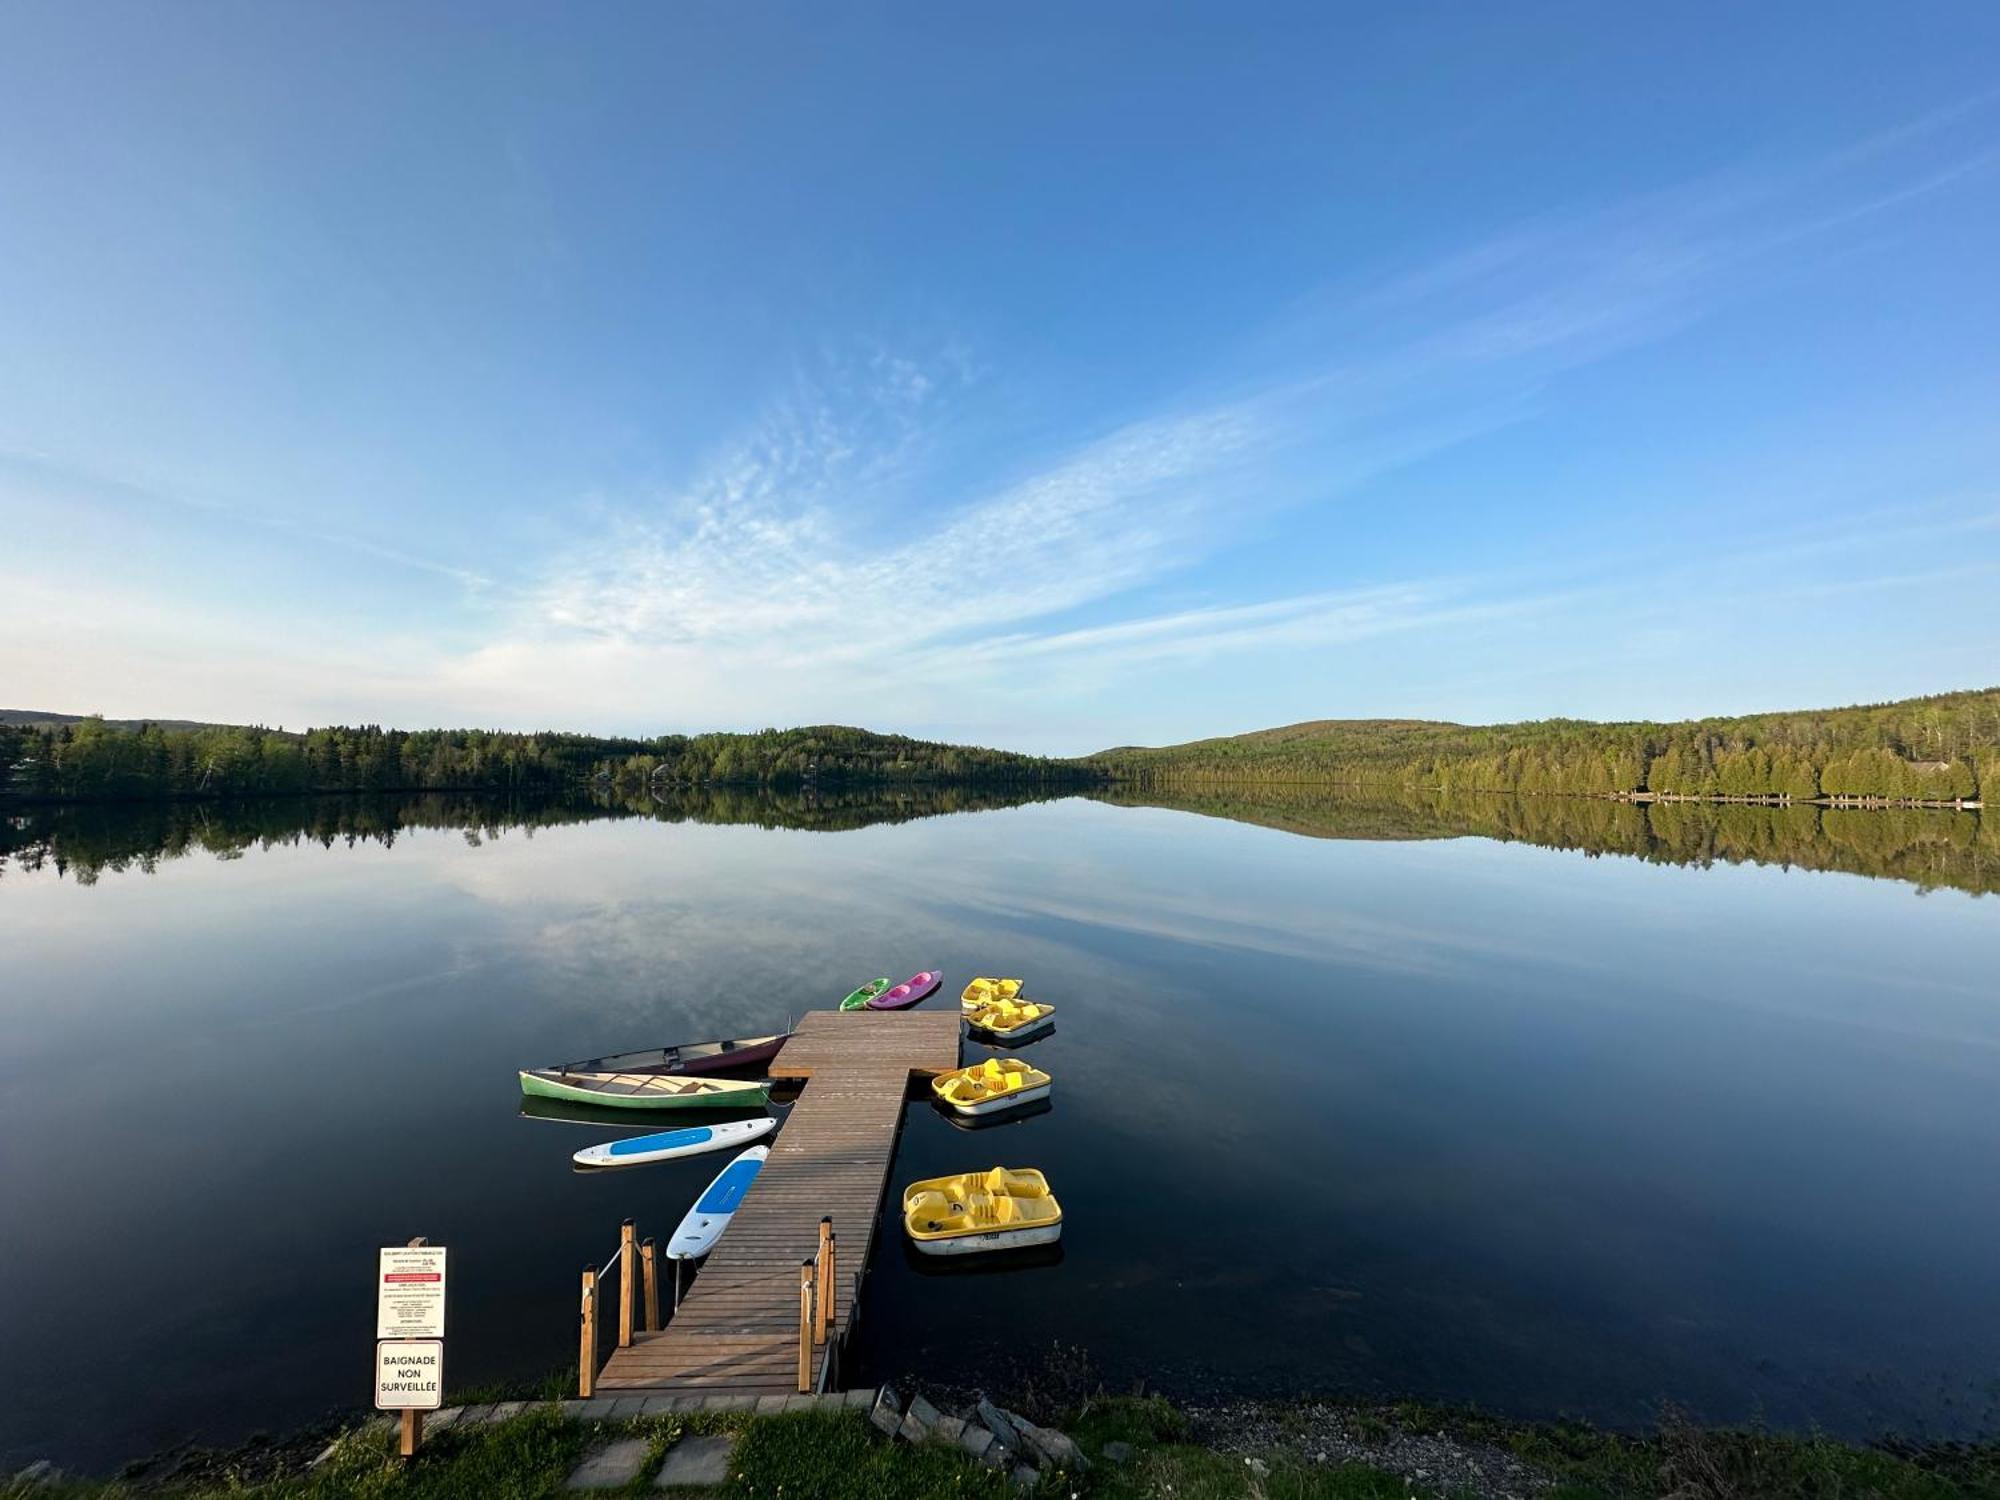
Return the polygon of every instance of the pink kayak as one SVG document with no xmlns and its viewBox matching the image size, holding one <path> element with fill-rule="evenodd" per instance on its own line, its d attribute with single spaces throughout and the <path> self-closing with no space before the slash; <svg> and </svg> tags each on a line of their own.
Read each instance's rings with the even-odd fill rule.
<svg viewBox="0 0 2000 1500">
<path fill-rule="evenodd" d="M 867 1001 L 867 1009 L 897 1009 L 914 1005 L 936 990 L 941 982 L 942 976 L 939 971 L 925 971 Z"/>
</svg>

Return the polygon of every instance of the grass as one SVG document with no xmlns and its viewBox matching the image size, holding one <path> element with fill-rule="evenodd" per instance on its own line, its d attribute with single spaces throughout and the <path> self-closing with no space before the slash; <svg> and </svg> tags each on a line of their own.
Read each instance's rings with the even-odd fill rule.
<svg viewBox="0 0 2000 1500">
<path fill-rule="evenodd" d="M 810 1413 L 754 1421 L 740 1440 L 725 1495 L 763 1500 L 936 1500 L 940 1497 L 1015 1495 L 1007 1475 L 983 1468 L 957 1451 L 940 1445 L 916 1447 L 886 1442 L 857 1414 Z"/>
<path fill-rule="evenodd" d="M 1017 1494 L 1006 1475 L 983 1468 L 952 1448 L 885 1442 L 858 1413 L 834 1412 L 772 1416 L 697 1414 L 613 1424 L 568 1422 L 549 1404 L 504 1423 L 438 1433 L 413 1465 L 392 1457 L 393 1435 L 374 1425 L 348 1433 L 328 1462 L 306 1474 L 259 1482 L 225 1474 L 170 1491 L 196 1500 L 552 1500 L 589 1446 L 607 1437 L 644 1436 L 652 1451 L 626 1495 L 654 1495 L 649 1479 L 665 1449 L 683 1435 L 727 1430 L 741 1433 L 722 1495 L 731 1500 L 952 1500 Z M 1670 1414 L 1657 1434 L 1632 1438 L 1577 1425 L 1524 1425 L 1429 1407 L 1399 1405 L 1345 1414 L 1347 1431 L 1372 1440 L 1398 1432 L 1444 1434 L 1510 1451 L 1557 1481 L 1551 1500 L 2000 1500 L 2000 1444 L 1899 1451 L 1858 1447 L 1822 1437 L 1698 1429 Z M 1183 1414 L 1161 1398 L 1098 1398 L 1086 1402 L 1061 1424 L 1096 1462 L 1089 1474 L 1042 1482 L 1037 1496 L 1122 1500 L 1457 1500 L 1373 1467 L 1314 1463 L 1285 1447 L 1249 1458 L 1199 1447 Z M 114 1500 L 145 1492 L 124 1481 L 62 1485 L 32 1492 L 49 1500 Z M 1302 1409 L 1278 1430 L 1302 1438 L 1311 1426 Z M 1103 1448 L 1114 1441 L 1132 1449 L 1122 1464 L 1103 1460 Z"/>
<path fill-rule="evenodd" d="M 406 1466 L 390 1458 L 393 1437 L 372 1432 L 347 1438 L 333 1458 L 304 1480 L 277 1482 L 245 1493 L 274 1500 L 330 1500 L 335 1497 L 394 1497 L 398 1500 L 528 1500 L 556 1492 L 587 1446 L 591 1430 L 584 1424 L 564 1422 L 554 1406 L 536 1407 L 509 1422 L 458 1432 L 450 1428 L 436 1436 L 416 1462 Z"/>
<path fill-rule="evenodd" d="M 563 1482 L 593 1443 L 606 1438 L 645 1436 L 652 1448 L 636 1480 L 624 1490 L 596 1493 L 657 1496 L 650 1479 L 666 1449 L 686 1434 L 739 1431 L 730 1479 L 721 1490 L 685 1493 L 776 1500 L 934 1500 L 938 1497 L 993 1497 L 1017 1495 L 1006 1475 L 985 1469 L 954 1449 L 889 1444 L 857 1413 L 812 1413 L 756 1418 L 739 1415 L 695 1414 L 612 1424 L 565 1421 L 553 1405 L 535 1407 L 504 1423 L 447 1429 L 427 1441 L 416 1463 L 405 1465 L 393 1456 L 394 1433 L 373 1425 L 347 1433 L 330 1459 L 306 1475 L 250 1484 L 225 1477 L 161 1491 L 121 1481 L 71 1483 L 34 1490 L 35 1500 L 109 1500 L 166 1493 L 195 1500 L 535 1500 L 564 1495 Z M 0 1498 L 12 1493 L 0 1480 Z"/>
<path fill-rule="evenodd" d="M 1656 1436 L 1638 1440 L 1574 1429 L 1556 1436 L 1537 1428 L 1515 1434 L 1508 1444 L 1522 1457 L 1568 1479 L 1574 1500 L 1670 1495 L 1690 1500 L 1946 1500 L 2000 1497 L 2000 1448 L 1993 1445 L 1897 1453 L 1843 1443 L 1820 1436 L 1794 1436 L 1742 1430 L 1704 1430 L 1671 1418 Z"/>
<path fill-rule="evenodd" d="M 1395 1432 L 1436 1433 L 1509 1451 L 1558 1481 L 1547 1500 L 1909 1500 L 2000 1500 L 2000 1443 L 1903 1450 L 1856 1446 L 1820 1436 L 1697 1428 L 1670 1411 L 1657 1433 L 1643 1437 L 1623 1436 L 1576 1424 L 1518 1424 L 1461 1411 L 1408 1404 L 1347 1414 L 1347 1429 L 1358 1437 L 1380 1440 Z M 1269 1473 L 1260 1474 L 1239 1456 L 1219 1454 L 1191 1443 L 1185 1417 L 1160 1398 L 1115 1398 L 1090 1403 L 1067 1428 L 1094 1459 L 1109 1441 L 1127 1442 L 1135 1453 L 1124 1467 L 1098 1463 L 1088 1493 L 1104 1497 L 1170 1496 L 1179 1500 L 1368 1500 L 1436 1494 L 1370 1467 L 1308 1464 L 1284 1452 L 1263 1455 Z M 1280 1431 L 1294 1433 L 1304 1426 L 1278 1413 Z"/>
</svg>

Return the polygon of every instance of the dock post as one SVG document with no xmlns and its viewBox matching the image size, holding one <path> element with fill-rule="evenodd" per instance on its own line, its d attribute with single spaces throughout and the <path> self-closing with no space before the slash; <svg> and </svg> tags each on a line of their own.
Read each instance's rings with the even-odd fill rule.
<svg viewBox="0 0 2000 1500">
<path fill-rule="evenodd" d="M 815 1264 L 812 1257 L 802 1260 L 800 1277 L 799 1350 L 798 1356 L 797 1389 L 800 1394 L 810 1394 L 812 1390 L 811 1361 L 813 1342 Z"/>
<path fill-rule="evenodd" d="M 819 1240 L 816 1260 L 815 1295 L 816 1313 L 813 1342 L 816 1348 L 825 1344 L 830 1318 L 833 1231 L 831 1215 L 821 1217 L 819 1225 Z"/>
<path fill-rule="evenodd" d="M 586 1268 L 582 1273 L 578 1394 L 580 1399 L 588 1399 L 594 1394 L 597 1336 L 596 1324 L 597 1312 L 597 1272 L 595 1268 Z"/>
<path fill-rule="evenodd" d="M 821 1294 L 825 1299 L 820 1311 L 822 1340 L 827 1346 L 821 1361 L 817 1388 L 825 1390 L 830 1379 L 837 1378 L 840 1349 L 837 1320 L 837 1237 L 829 1230 L 827 1240 Z"/>
<path fill-rule="evenodd" d="M 649 1332 L 661 1331 L 658 1296 L 656 1248 L 654 1239 L 649 1237 L 642 1242 L 641 1251 L 643 1276 L 645 1329 Z"/>
<path fill-rule="evenodd" d="M 633 1220 L 627 1219 L 622 1222 L 619 1256 L 620 1276 L 620 1312 L 618 1348 L 630 1348 L 634 1329 L 636 1252 L 636 1233 Z"/>
</svg>

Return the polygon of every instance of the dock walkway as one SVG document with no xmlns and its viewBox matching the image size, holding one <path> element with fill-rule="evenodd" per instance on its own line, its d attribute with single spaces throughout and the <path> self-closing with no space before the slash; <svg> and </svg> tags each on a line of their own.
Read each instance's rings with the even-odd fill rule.
<svg viewBox="0 0 2000 1500">
<path fill-rule="evenodd" d="M 769 1158 L 735 1217 L 662 1332 L 635 1333 L 631 1346 L 615 1350 L 595 1383 L 604 1394 L 733 1395 L 785 1394 L 797 1391 L 800 1265 L 817 1249 L 820 1218 L 831 1214 L 839 1248 L 831 1350 L 854 1319 L 858 1274 L 867 1264 L 912 1075 L 931 1076 L 959 1067 L 960 1017 L 956 1007 L 906 1012 L 815 1012 L 808 1014 L 769 1068 L 773 1078 L 806 1080 L 804 1090 L 771 1145 Z"/>
</svg>

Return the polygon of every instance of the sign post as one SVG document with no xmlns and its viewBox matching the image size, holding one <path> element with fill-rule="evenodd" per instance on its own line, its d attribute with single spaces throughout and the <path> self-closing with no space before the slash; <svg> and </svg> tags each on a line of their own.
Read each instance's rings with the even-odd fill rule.
<svg viewBox="0 0 2000 1500">
<path fill-rule="evenodd" d="M 422 1442 L 423 1412 L 441 1406 L 443 1345 L 445 1326 L 446 1250 L 418 1237 L 403 1247 L 383 1247 L 379 1256 L 375 1406 L 401 1413 L 399 1452 L 406 1459 L 413 1458 Z"/>
</svg>

